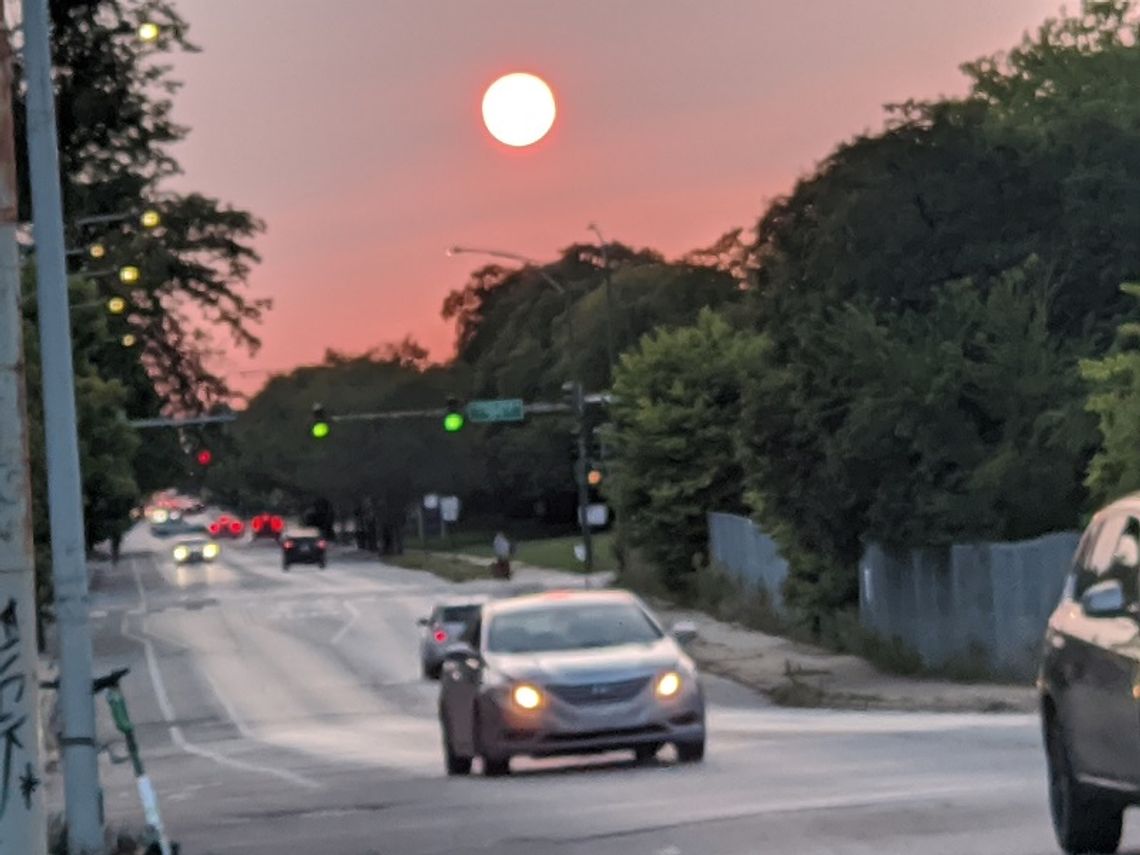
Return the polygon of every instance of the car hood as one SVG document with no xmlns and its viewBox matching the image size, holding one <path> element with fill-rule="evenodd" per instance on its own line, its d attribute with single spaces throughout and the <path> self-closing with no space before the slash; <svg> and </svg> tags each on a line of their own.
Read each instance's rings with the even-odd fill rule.
<svg viewBox="0 0 1140 855">
<path fill-rule="evenodd" d="M 667 637 L 649 644 L 634 644 L 611 647 L 523 654 L 507 654 L 485 653 L 485 659 L 488 666 L 514 680 L 525 680 L 549 684 L 573 684 L 626 679 L 649 674 L 665 668 L 676 667 L 682 659 L 682 654 L 673 640 Z"/>
</svg>

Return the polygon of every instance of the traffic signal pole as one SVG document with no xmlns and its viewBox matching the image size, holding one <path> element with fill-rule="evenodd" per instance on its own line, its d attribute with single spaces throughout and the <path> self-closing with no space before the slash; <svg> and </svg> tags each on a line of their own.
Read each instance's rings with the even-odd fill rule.
<svg viewBox="0 0 1140 855">
<path fill-rule="evenodd" d="M 68 851 L 73 855 L 102 852 L 103 826 L 95 737 L 95 713 L 92 689 L 92 646 L 89 623 L 88 582 L 78 446 L 70 318 L 50 40 L 48 0 L 23 0 L 24 62 L 26 81 L 27 146 L 29 155 L 34 237 L 37 250 L 37 289 L 53 577 L 60 653 L 60 703 L 63 727 L 62 746 Z"/>
<path fill-rule="evenodd" d="M 0 688 L 0 714 L 8 755 L 0 765 L 0 846 L 6 852 L 45 855 L 47 834 L 43 799 L 36 638 L 35 572 L 31 514 L 31 484 L 22 339 L 21 280 L 17 239 L 18 205 L 12 106 L 12 61 L 8 27 L 0 4 L 0 497 Z"/>
<path fill-rule="evenodd" d="M 575 469 L 578 492 L 578 508 L 584 553 L 584 566 L 587 572 L 593 572 L 593 554 L 591 529 L 588 517 L 589 495 L 587 476 L 588 468 L 587 464 L 588 456 L 589 438 L 586 425 L 585 395 L 581 382 L 574 382 L 572 393 L 577 432 L 577 458 Z"/>
</svg>

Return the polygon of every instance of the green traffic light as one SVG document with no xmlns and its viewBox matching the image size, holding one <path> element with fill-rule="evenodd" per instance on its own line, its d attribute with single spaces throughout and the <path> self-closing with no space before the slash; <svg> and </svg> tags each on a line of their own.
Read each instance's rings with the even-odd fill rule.
<svg viewBox="0 0 1140 855">
<path fill-rule="evenodd" d="M 311 432 L 313 438 L 322 439 L 328 436 L 330 432 L 330 426 L 327 422 L 319 421 L 312 425 Z"/>
<path fill-rule="evenodd" d="M 462 429 L 465 423 L 465 418 L 460 412 L 450 412 L 446 414 L 443 422 L 445 431 L 450 432 L 456 432 Z"/>
</svg>

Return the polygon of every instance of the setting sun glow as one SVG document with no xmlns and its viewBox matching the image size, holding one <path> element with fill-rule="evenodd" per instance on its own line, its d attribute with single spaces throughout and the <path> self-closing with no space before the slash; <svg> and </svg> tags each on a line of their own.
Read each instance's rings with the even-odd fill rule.
<svg viewBox="0 0 1140 855">
<path fill-rule="evenodd" d="M 526 73 L 512 73 L 499 78 L 487 89 L 482 102 L 482 111 L 485 125 L 493 137 L 505 144 L 516 147 L 525 147 L 542 139 L 552 127 L 556 112 L 555 100 L 549 86 L 539 77 Z"/>
</svg>

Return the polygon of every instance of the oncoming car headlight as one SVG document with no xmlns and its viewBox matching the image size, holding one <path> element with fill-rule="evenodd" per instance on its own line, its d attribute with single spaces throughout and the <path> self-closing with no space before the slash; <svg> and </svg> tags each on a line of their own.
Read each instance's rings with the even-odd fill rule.
<svg viewBox="0 0 1140 855">
<path fill-rule="evenodd" d="M 660 675 L 657 680 L 655 688 L 655 692 L 658 697 L 666 698 L 670 698 L 676 695 L 680 690 L 682 683 L 681 676 L 675 671 L 668 671 Z"/>
<path fill-rule="evenodd" d="M 189 555 L 189 549 L 184 546 L 179 546 L 174 549 L 173 554 L 176 561 L 183 561 L 187 559 Z"/>
<path fill-rule="evenodd" d="M 203 556 L 207 559 L 212 559 L 217 557 L 219 553 L 219 546 L 213 543 L 209 543 L 203 547 Z"/>
<path fill-rule="evenodd" d="M 521 684 L 514 687 L 511 694 L 512 699 L 516 705 L 525 710 L 533 710 L 538 708 L 542 702 L 542 693 L 535 687 L 528 684 Z"/>
</svg>

